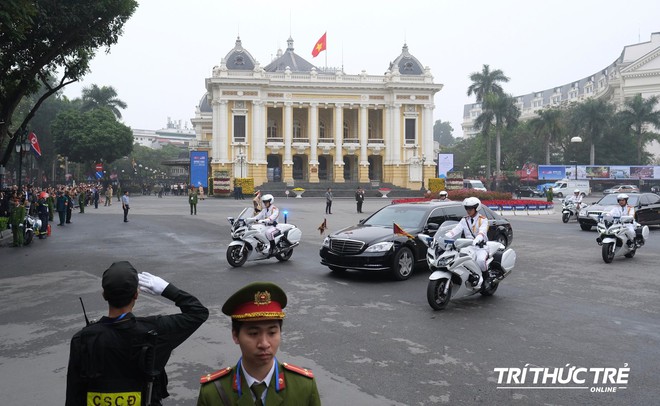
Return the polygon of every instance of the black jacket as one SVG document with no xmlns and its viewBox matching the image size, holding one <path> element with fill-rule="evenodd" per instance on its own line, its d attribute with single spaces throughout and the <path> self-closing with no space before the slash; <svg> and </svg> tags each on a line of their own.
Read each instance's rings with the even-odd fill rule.
<svg viewBox="0 0 660 406">
<path fill-rule="evenodd" d="M 155 368 L 159 373 L 154 382 L 152 398 L 157 405 L 159 400 L 168 397 L 165 367 L 173 350 L 190 336 L 208 317 L 208 309 L 201 304 L 197 298 L 169 284 L 161 296 L 173 300 L 183 313 L 163 316 L 136 317 L 130 312 L 120 319 L 111 319 L 105 316 L 98 322 L 82 329 L 72 337 L 67 375 L 66 406 L 86 405 L 87 392 L 98 392 L 105 393 L 143 391 L 147 382 L 144 374 L 140 367 L 140 350 L 148 339 L 147 332 L 154 330 L 157 334 L 155 352 Z"/>
</svg>

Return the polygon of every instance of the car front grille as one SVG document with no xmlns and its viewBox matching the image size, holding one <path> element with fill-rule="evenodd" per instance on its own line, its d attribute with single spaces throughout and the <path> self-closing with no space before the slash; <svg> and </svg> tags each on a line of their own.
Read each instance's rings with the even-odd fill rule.
<svg viewBox="0 0 660 406">
<path fill-rule="evenodd" d="M 365 244 L 364 242 L 355 240 L 345 239 L 331 239 L 330 248 L 333 252 L 341 254 L 355 254 L 361 251 Z"/>
</svg>

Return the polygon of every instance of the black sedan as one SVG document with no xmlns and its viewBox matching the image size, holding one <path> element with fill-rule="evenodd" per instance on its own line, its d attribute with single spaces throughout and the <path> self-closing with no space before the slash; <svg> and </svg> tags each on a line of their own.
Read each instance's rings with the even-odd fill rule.
<svg viewBox="0 0 660 406">
<path fill-rule="evenodd" d="M 541 197 L 546 196 L 544 192 L 532 187 L 528 186 L 520 186 L 514 192 L 516 196 L 521 197 Z"/>
<path fill-rule="evenodd" d="M 395 280 L 405 280 L 410 277 L 415 266 L 426 263 L 426 247 L 417 237 L 418 232 L 433 236 L 444 221 L 460 221 L 466 214 L 461 202 L 446 202 L 432 201 L 425 202 L 397 204 L 384 207 L 356 225 L 345 228 L 329 235 L 324 241 L 320 251 L 321 263 L 337 273 L 349 269 L 379 271 L 389 271 Z M 479 212 L 488 218 L 490 225 L 488 236 L 489 240 L 498 241 L 507 246 L 512 242 L 513 232 L 509 221 L 482 205 Z M 394 222 L 414 238 L 394 234 L 393 229 Z"/>
<path fill-rule="evenodd" d="M 637 222 L 643 225 L 653 225 L 660 224 L 660 196 L 652 193 L 630 193 L 629 196 L 628 204 L 634 207 L 636 212 L 635 215 Z M 596 226 L 601 215 L 609 213 L 612 209 L 618 205 L 616 198 L 617 194 L 607 194 L 596 203 L 581 210 L 578 214 L 578 221 L 581 229 L 587 231 Z"/>
</svg>

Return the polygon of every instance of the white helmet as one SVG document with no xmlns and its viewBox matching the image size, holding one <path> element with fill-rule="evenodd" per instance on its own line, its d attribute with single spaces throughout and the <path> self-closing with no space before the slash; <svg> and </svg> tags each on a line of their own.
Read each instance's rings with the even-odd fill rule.
<svg viewBox="0 0 660 406">
<path fill-rule="evenodd" d="M 269 194 L 267 194 L 262 196 L 262 202 L 266 203 L 270 203 L 271 205 L 274 201 L 274 199 L 273 195 Z"/>
<path fill-rule="evenodd" d="M 443 190 L 444 191 L 439 192 L 439 196 L 443 197 L 444 195 L 444 197 L 448 196 L 448 193 L 447 192 Z"/>
<path fill-rule="evenodd" d="M 581 191 L 579 189 L 575 189 L 574 192 L 575 194 L 579 194 Z"/>
<path fill-rule="evenodd" d="M 481 203 L 479 199 L 475 197 L 469 197 L 465 199 L 464 198 L 463 205 L 466 210 L 472 208 L 476 210 L 478 210 L 480 206 L 480 202 Z"/>
<path fill-rule="evenodd" d="M 626 202 L 628 201 L 629 197 L 627 194 L 623 193 L 617 195 L 617 201 L 620 200 L 626 200 Z"/>
</svg>

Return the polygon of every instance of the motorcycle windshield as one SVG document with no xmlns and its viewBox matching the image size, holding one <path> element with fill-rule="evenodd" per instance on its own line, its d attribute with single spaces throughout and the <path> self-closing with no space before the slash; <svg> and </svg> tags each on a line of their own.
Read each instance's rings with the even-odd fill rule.
<svg viewBox="0 0 660 406">
<path fill-rule="evenodd" d="M 248 209 L 247 207 L 243 209 L 237 217 L 237 219 L 243 219 L 249 217 L 248 213 L 249 207 Z"/>
</svg>

